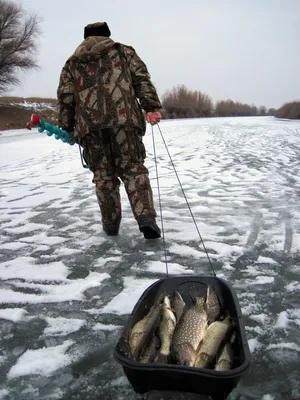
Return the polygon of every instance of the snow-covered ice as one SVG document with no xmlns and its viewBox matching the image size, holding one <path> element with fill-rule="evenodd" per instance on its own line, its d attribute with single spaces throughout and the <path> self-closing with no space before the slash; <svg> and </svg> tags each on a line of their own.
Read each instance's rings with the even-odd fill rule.
<svg viewBox="0 0 300 400">
<path fill-rule="evenodd" d="M 106 237 L 101 228 L 99 211 L 91 172 L 82 168 L 77 146 L 70 146 L 36 131 L 20 130 L 0 132 L 0 399 L 136 399 L 120 365 L 112 357 L 114 347 L 133 307 L 145 289 L 166 274 L 166 261 L 170 275 L 212 274 L 207 257 L 158 130 L 154 126 L 166 247 L 164 251 L 162 240 L 146 242 L 141 235 L 131 212 L 125 191 L 121 185 L 123 219 L 119 237 Z M 251 367 L 229 399 L 299 399 L 300 325 L 300 208 L 300 121 L 277 120 L 272 117 L 247 118 L 218 118 L 163 121 L 160 126 L 197 225 L 216 274 L 229 282 L 236 291 L 244 318 L 248 342 L 251 352 Z M 144 139 L 147 152 L 146 164 L 149 169 L 156 205 L 159 213 L 157 186 L 150 125 Z"/>
</svg>

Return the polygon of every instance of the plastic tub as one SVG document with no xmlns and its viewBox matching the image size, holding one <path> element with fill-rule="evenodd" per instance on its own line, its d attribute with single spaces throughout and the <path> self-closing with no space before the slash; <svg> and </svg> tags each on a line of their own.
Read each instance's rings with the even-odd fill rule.
<svg viewBox="0 0 300 400">
<path fill-rule="evenodd" d="M 228 395 L 238 384 L 242 376 L 250 365 L 250 353 L 241 312 L 237 297 L 230 285 L 221 279 L 215 277 L 197 276 L 175 276 L 159 280 L 146 289 L 136 304 L 114 350 L 114 358 L 121 365 L 126 376 L 136 393 L 145 393 L 152 390 L 188 392 L 210 396 L 214 399 L 225 399 Z M 188 288 L 193 285 L 201 295 L 205 296 L 206 290 L 205 284 L 213 284 L 223 306 L 230 312 L 231 317 L 235 323 L 237 335 L 233 346 L 234 352 L 234 361 L 231 371 L 217 371 L 209 369 L 203 369 L 172 364 L 145 364 L 134 361 L 131 356 L 128 339 L 128 334 L 133 325 L 140 320 L 154 303 L 158 296 L 165 292 L 172 296 L 175 291 L 179 291 L 187 305 L 191 305 L 192 301 L 189 295 Z"/>
</svg>

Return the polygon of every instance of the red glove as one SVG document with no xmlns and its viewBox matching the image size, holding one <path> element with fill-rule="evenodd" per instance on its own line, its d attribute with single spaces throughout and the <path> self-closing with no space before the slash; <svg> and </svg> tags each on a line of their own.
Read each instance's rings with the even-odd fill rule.
<svg viewBox="0 0 300 400">
<path fill-rule="evenodd" d="M 158 123 L 159 121 L 160 123 L 161 117 L 162 119 L 160 112 L 149 112 L 146 114 L 146 118 L 147 122 L 148 122 L 152 125 L 154 125 Z"/>
</svg>

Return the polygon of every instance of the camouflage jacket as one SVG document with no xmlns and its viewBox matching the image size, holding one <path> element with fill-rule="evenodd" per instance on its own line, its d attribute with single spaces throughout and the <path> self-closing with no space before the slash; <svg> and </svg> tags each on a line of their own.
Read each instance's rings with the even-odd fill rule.
<svg viewBox="0 0 300 400">
<path fill-rule="evenodd" d="M 73 131 L 77 142 L 89 132 L 97 129 L 128 125 L 138 128 L 142 134 L 145 134 L 146 126 L 145 119 L 142 109 L 146 112 L 158 111 L 162 107 L 155 88 L 151 81 L 146 65 L 140 58 L 132 47 L 115 42 L 111 38 L 100 37 L 89 37 L 80 44 L 73 54 L 66 62 L 61 72 L 57 94 L 59 105 L 59 126 L 69 131 Z"/>
</svg>

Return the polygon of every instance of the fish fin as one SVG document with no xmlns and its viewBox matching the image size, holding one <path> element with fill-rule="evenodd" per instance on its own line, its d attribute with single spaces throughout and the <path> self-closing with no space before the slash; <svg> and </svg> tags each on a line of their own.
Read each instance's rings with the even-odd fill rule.
<svg viewBox="0 0 300 400">
<path fill-rule="evenodd" d="M 174 307 L 175 305 L 175 301 L 177 294 L 177 292 L 180 296 L 179 292 L 175 291 L 172 296 L 171 299 L 171 306 Z"/>
<path fill-rule="evenodd" d="M 155 362 L 161 364 L 168 364 L 169 359 L 169 355 L 161 354 L 163 353 L 158 352 L 156 358 L 155 357 Z"/>
<path fill-rule="evenodd" d="M 218 291 L 212 284 L 212 287 L 214 290 L 216 294 L 217 299 L 219 304 L 221 313 L 226 309 L 224 298 L 222 292 Z"/>
<path fill-rule="evenodd" d="M 184 302 L 183 298 L 182 297 L 182 296 L 179 291 L 175 291 L 173 294 L 172 298 L 172 302 L 173 304 L 176 298 L 181 301 Z"/>
<path fill-rule="evenodd" d="M 221 307 L 222 305 L 220 299 L 220 298 L 216 289 L 214 285 L 212 283 L 207 285 L 206 296 L 206 300 L 207 302 L 208 292 L 210 292 L 215 293 L 218 303 L 220 306 Z"/>
</svg>

